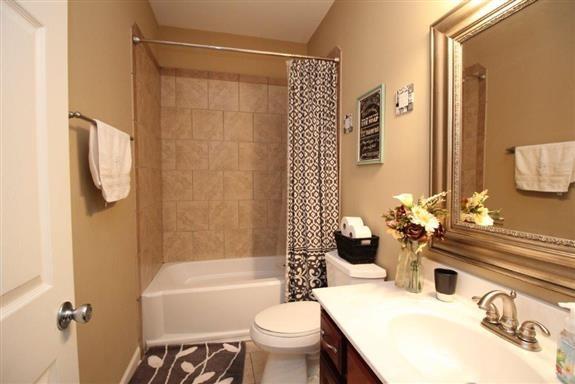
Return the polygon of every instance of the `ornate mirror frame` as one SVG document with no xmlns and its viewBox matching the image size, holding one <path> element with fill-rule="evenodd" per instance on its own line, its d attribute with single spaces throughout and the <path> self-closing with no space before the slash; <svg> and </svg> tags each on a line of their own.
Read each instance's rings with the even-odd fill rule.
<svg viewBox="0 0 575 384">
<path fill-rule="evenodd" d="M 430 258 L 458 267 L 495 281 L 521 290 L 548 301 L 571 300 L 575 299 L 575 240 L 570 240 L 500 228 L 486 228 L 462 222 L 458 219 L 460 202 L 459 189 L 460 160 L 462 43 L 476 34 L 532 4 L 537 0 L 503 0 L 481 1 L 465 1 L 431 26 L 431 171 L 430 186 L 432 193 L 449 190 L 447 203 L 450 214 L 446 222 L 447 236 L 445 240 L 433 242 L 428 253 Z"/>
</svg>

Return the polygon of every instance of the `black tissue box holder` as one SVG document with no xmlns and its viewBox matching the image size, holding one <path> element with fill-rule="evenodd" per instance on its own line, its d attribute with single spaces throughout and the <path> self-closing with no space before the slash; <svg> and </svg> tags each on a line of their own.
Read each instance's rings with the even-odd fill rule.
<svg viewBox="0 0 575 384">
<path fill-rule="evenodd" d="M 338 255 L 347 261 L 352 264 L 364 264 L 373 263 L 375 260 L 380 237 L 373 234 L 371 238 L 355 239 L 342 235 L 341 231 L 335 231 L 334 234 L 337 246 Z"/>
</svg>

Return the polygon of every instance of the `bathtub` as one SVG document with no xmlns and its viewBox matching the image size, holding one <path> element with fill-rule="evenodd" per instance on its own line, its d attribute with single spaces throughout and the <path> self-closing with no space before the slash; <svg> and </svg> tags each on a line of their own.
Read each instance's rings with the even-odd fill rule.
<svg viewBox="0 0 575 384">
<path fill-rule="evenodd" d="M 259 257 L 218 260 L 169 263 L 164 264 L 142 295 L 143 338 L 148 346 L 176 343 L 190 343 L 208 341 L 227 341 L 247 339 L 253 318 L 259 311 L 282 302 L 284 297 L 284 257 Z"/>
</svg>

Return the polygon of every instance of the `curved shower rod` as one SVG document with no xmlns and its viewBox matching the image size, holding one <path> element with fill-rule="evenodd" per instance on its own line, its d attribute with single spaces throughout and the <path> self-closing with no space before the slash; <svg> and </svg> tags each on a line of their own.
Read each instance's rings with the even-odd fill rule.
<svg viewBox="0 0 575 384">
<path fill-rule="evenodd" d="M 135 45 L 142 43 L 166 45 L 186 47 L 192 48 L 207 49 L 248 54 L 254 54 L 272 56 L 289 58 L 312 59 L 328 61 L 332 61 L 336 63 L 340 62 L 339 58 L 320 57 L 287 53 L 268 51 L 264 51 L 230 47 L 207 45 L 162 40 L 144 39 L 137 36 L 132 36 L 132 41 Z"/>
</svg>

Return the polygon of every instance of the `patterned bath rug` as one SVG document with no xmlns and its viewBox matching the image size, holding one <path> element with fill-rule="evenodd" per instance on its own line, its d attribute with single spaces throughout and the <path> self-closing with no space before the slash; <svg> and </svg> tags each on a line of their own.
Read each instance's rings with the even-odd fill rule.
<svg viewBox="0 0 575 384">
<path fill-rule="evenodd" d="M 242 384 L 243 377 L 245 354 L 245 342 L 231 342 L 229 343 L 208 343 L 192 345 L 175 345 L 152 347 L 145 354 L 129 384 L 237 384 Z"/>
</svg>

